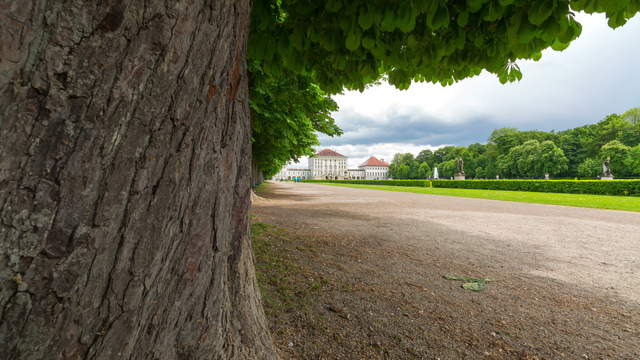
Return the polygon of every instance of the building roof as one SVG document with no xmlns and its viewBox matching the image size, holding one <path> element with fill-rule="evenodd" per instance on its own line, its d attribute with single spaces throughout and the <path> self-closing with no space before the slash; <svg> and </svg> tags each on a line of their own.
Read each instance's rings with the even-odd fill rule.
<svg viewBox="0 0 640 360">
<path fill-rule="evenodd" d="M 337 152 L 330 149 L 324 149 L 320 151 L 314 156 L 322 156 L 341 157 L 345 157 L 344 155 L 337 153 Z"/>
<path fill-rule="evenodd" d="M 384 166 L 388 167 L 389 165 L 388 163 L 382 160 L 380 160 L 373 156 L 372 156 L 368 159 L 362 164 L 359 166 Z"/>
</svg>

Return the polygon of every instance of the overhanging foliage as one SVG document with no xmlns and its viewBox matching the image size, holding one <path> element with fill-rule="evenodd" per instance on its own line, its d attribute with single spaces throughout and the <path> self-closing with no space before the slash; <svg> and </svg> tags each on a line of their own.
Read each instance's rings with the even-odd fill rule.
<svg viewBox="0 0 640 360">
<path fill-rule="evenodd" d="M 361 90 L 384 77 L 393 85 L 401 89 L 407 89 L 413 80 L 449 85 L 457 81 L 480 74 L 483 69 L 496 75 L 501 82 L 516 81 L 523 77 L 516 62 L 521 59 L 540 60 L 543 49 L 564 50 L 581 32 L 581 25 L 575 20 L 574 11 L 606 13 L 611 27 L 621 26 L 640 10 L 640 0 L 419 0 L 398 1 L 378 0 L 255 0 L 253 7 L 248 51 L 252 78 L 266 78 L 270 84 L 259 89 L 254 88 L 261 80 L 254 81 L 251 96 L 254 113 L 254 152 L 265 173 L 272 174 L 289 160 L 312 153 L 311 146 L 316 143 L 314 131 L 336 135 L 340 131 L 310 125 L 307 118 L 327 110 L 328 94 L 340 93 L 344 88 Z M 297 100 L 304 101 L 305 97 L 295 97 L 295 91 L 302 90 L 299 79 L 304 79 L 309 90 L 317 86 L 317 95 L 326 99 L 301 110 L 301 106 L 288 107 Z M 269 128 L 273 130 L 282 126 L 288 129 L 282 133 L 264 130 Z M 325 118 L 324 124 L 333 124 L 332 120 Z M 277 136 L 264 140 L 262 136 Z M 286 84 L 295 84 L 290 90 Z"/>
<path fill-rule="evenodd" d="M 390 83 L 401 89 L 408 88 L 412 80 L 448 84 L 478 74 L 484 69 L 497 75 L 502 82 L 518 80 L 522 75 L 515 61 L 522 59 L 540 59 L 542 50 L 551 47 L 559 51 L 565 48 L 581 34 L 581 25 L 574 19 L 574 11 L 606 13 L 611 27 L 621 26 L 640 10 L 640 0 L 469 0 L 465 1 L 427 0 L 394 1 L 380 0 L 330 0 L 326 1 L 294 0 L 259 0 L 254 2 L 252 17 L 253 30 L 249 41 L 249 57 L 263 64 L 266 71 L 276 73 L 284 70 L 311 75 L 324 90 L 333 93 L 340 92 L 344 88 L 361 89 L 386 74 Z"/>
</svg>

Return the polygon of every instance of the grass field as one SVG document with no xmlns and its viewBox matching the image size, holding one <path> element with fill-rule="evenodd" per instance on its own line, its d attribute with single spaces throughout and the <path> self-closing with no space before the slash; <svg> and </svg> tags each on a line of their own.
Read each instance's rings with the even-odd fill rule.
<svg viewBox="0 0 640 360">
<path fill-rule="evenodd" d="M 450 196 L 520 202 L 546 204 L 592 208 L 631 211 L 640 212 L 640 197 L 609 196 L 597 195 L 550 193 L 487 190 L 413 187 L 373 185 L 341 184 L 331 183 L 322 183 L 322 185 L 326 185 L 367 189 L 405 192 L 422 194 Z"/>
<path fill-rule="evenodd" d="M 267 182 L 263 182 L 253 189 L 256 194 L 267 194 L 271 192 L 271 190 Z"/>
</svg>

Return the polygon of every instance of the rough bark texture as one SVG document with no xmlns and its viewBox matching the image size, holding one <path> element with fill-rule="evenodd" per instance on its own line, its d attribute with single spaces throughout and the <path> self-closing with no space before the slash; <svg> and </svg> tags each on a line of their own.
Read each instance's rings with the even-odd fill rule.
<svg viewBox="0 0 640 360">
<path fill-rule="evenodd" d="M 153 359 L 274 358 L 274 354 L 256 291 L 247 221 L 251 176 L 249 116 L 245 56 L 250 0 L 197 0 L 173 1 L 0 0 L 0 354 L 2 359 Z"/>
</svg>

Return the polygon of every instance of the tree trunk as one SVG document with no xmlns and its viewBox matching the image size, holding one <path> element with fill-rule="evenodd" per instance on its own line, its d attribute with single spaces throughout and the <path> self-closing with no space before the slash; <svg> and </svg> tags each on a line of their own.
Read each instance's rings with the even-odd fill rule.
<svg viewBox="0 0 640 360">
<path fill-rule="evenodd" d="M 245 51 L 250 9 L 250 0 L 186 0 L 94 1 L 0 0 L 0 358 L 7 359 L 252 359 L 276 358 L 255 286 L 247 217 L 250 195 L 250 133 Z"/>
<path fill-rule="evenodd" d="M 252 187 L 256 187 L 262 183 L 264 182 L 264 176 L 258 165 L 255 161 L 252 161 L 251 166 L 251 179 Z"/>
</svg>

